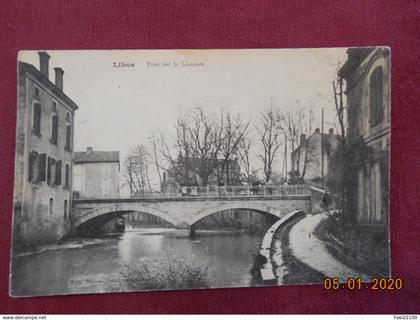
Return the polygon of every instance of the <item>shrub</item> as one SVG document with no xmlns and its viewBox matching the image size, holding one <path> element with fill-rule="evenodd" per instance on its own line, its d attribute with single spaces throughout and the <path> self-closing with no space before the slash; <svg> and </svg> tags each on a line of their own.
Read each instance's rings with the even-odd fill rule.
<svg viewBox="0 0 420 320">
<path fill-rule="evenodd" d="M 146 258 L 140 259 L 138 263 L 134 265 L 123 265 L 119 271 L 123 281 L 129 290 L 148 290 L 171 289 L 205 288 L 209 287 L 209 272 L 207 264 L 193 257 L 182 257 L 178 258 L 172 256 L 166 255 L 166 261 L 160 262 Z"/>
</svg>

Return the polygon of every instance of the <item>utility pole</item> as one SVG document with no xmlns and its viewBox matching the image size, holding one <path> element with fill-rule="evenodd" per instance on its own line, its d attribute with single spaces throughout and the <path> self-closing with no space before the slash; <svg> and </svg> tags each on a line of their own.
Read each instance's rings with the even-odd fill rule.
<svg viewBox="0 0 420 320">
<path fill-rule="evenodd" d="M 285 132 L 285 156 L 284 154 L 285 160 L 285 181 L 283 182 L 287 183 L 287 174 L 288 176 L 287 167 L 287 162 L 288 158 L 287 153 L 287 137 Z"/>
<path fill-rule="evenodd" d="M 285 145 L 283 160 L 282 173 L 282 184 L 284 184 L 287 180 L 287 137 L 286 133 L 284 133 Z"/>
<path fill-rule="evenodd" d="M 322 183 L 322 189 L 325 190 L 325 186 L 324 171 L 324 108 L 322 108 L 322 113 L 321 138 L 321 165 Z"/>
</svg>

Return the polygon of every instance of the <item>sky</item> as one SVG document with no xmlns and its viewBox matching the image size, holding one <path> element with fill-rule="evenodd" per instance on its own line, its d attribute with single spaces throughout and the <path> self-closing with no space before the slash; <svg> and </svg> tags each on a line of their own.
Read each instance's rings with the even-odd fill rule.
<svg viewBox="0 0 420 320">
<path fill-rule="evenodd" d="M 197 105 L 204 105 L 210 110 L 217 111 L 220 104 L 225 105 L 233 113 L 240 113 L 243 118 L 251 120 L 251 130 L 255 127 L 256 118 L 262 108 L 266 108 L 272 100 L 275 105 L 285 112 L 294 108 L 311 108 L 315 116 L 314 128 L 321 127 L 321 109 L 324 108 L 325 118 L 324 131 L 333 126 L 335 115 L 332 88 L 332 81 L 336 79 L 337 70 L 346 60 L 346 48 L 330 48 L 326 49 L 261 49 L 239 50 L 109 50 L 61 51 L 47 50 L 51 57 L 49 70 L 50 80 L 54 82 L 54 67 L 61 67 L 64 71 L 64 91 L 79 107 L 75 116 L 75 132 L 74 151 L 84 151 L 87 146 L 92 146 L 94 150 L 119 151 L 121 164 L 129 150 L 138 144 L 146 144 L 149 131 L 158 129 L 168 132 L 173 130 L 177 115 L 181 112 L 185 112 Z M 32 64 L 39 69 L 39 61 L 37 51 L 20 51 L 19 60 Z M 158 180 L 152 171 L 151 181 L 155 185 Z M 282 160 L 280 155 L 276 170 L 281 170 Z M 129 67 L 114 67 L 115 64 L 134 65 Z M 188 66 L 192 63 L 200 66 Z"/>
</svg>

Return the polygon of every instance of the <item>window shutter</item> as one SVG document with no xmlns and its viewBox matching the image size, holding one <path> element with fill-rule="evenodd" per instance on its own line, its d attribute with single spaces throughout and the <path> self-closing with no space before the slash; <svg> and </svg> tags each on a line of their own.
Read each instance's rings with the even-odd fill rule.
<svg viewBox="0 0 420 320">
<path fill-rule="evenodd" d="M 41 105 L 37 103 L 34 105 L 33 113 L 34 111 L 33 121 L 34 119 L 33 129 L 34 133 L 38 135 L 41 133 Z"/>
<path fill-rule="evenodd" d="M 375 81 L 374 73 L 371 78 L 370 89 L 370 114 L 369 121 L 372 127 L 375 123 L 375 116 L 376 98 L 375 85 L 374 81 Z"/>
<path fill-rule="evenodd" d="M 383 72 L 382 67 L 377 67 L 373 72 L 370 78 L 370 118 L 369 120 L 372 127 L 382 122 L 383 118 Z"/>
<path fill-rule="evenodd" d="M 66 164 L 65 167 L 65 187 L 67 187 L 68 189 L 69 185 L 70 173 L 70 168 L 68 164 Z"/>
<path fill-rule="evenodd" d="M 47 184 L 50 184 L 51 182 L 51 159 L 52 158 L 48 157 L 47 166 Z"/>
<path fill-rule="evenodd" d="M 71 150 L 70 146 L 71 142 L 71 126 L 69 125 L 67 125 L 66 130 L 66 150 Z"/>
<path fill-rule="evenodd" d="M 63 161 L 59 160 L 56 162 L 55 175 L 55 184 L 57 185 L 61 185 L 62 181 L 62 162 Z"/>
<path fill-rule="evenodd" d="M 44 153 L 39 155 L 39 159 L 38 164 L 39 168 L 38 173 L 38 181 L 45 181 L 46 179 L 46 154 Z"/>
<path fill-rule="evenodd" d="M 28 165 L 29 163 L 28 170 L 28 181 L 32 181 L 33 179 L 34 168 L 33 168 L 35 160 L 35 156 L 34 152 L 31 152 L 29 155 L 29 160 Z"/>
<path fill-rule="evenodd" d="M 55 114 L 52 118 L 52 143 L 56 144 L 58 140 L 58 116 L 56 115 Z"/>
<path fill-rule="evenodd" d="M 377 123 L 378 123 L 382 122 L 383 118 L 383 73 L 382 68 L 380 68 L 377 73 L 377 90 L 376 88 L 377 94 L 376 100 L 377 108 Z"/>
<path fill-rule="evenodd" d="M 51 184 L 54 185 L 56 184 L 55 180 L 56 174 L 56 160 L 53 158 L 51 158 Z"/>
</svg>

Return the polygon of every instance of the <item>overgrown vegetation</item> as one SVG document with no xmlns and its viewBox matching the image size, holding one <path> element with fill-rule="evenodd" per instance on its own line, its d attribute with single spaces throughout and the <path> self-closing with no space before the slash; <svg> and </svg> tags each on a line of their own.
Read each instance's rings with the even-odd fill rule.
<svg viewBox="0 0 420 320">
<path fill-rule="evenodd" d="M 141 259 L 137 264 L 123 265 L 120 270 L 121 280 L 128 290 L 142 290 L 177 289 L 200 288 L 206 288 L 210 287 L 210 276 L 209 267 L 207 263 L 194 257 L 177 257 L 166 255 L 165 261 L 161 262 L 146 258 Z"/>
<path fill-rule="evenodd" d="M 324 222 L 319 225 L 315 231 L 318 237 L 326 243 L 328 248 L 335 257 L 354 269 L 376 276 L 385 276 L 389 275 L 389 253 L 388 228 L 381 226 L 367 225 L 363 225 L 353 222 L 351 218 L 343 213 L 339 214 L 337 213 L 329 216 Z"/>
</svg>

